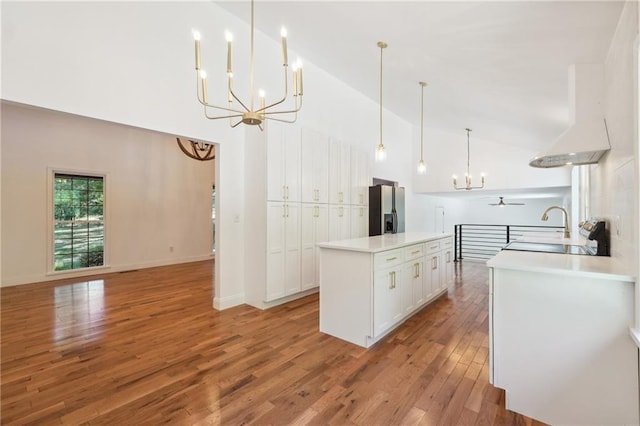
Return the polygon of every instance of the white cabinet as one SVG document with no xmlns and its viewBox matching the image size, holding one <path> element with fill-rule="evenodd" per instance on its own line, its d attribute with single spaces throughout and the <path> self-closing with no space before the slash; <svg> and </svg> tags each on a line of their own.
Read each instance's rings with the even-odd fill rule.
<svg viewBox="0 0 640 426">
<path fill-rule="evenodd" d="M 289 202 L 300 201 L 300 129 L 289 124 L 285 125 L 275 122 L 270 122 L 265 130 L 266 134 L 266 145 L 267 143 L 266 156 L 267 200 L 272 201 L 287 201 Z"/>
<path fill-rule="evenodd" d="M 369 173 L 369 169 L 367 152 L 358 148 L 351 147 L 350 158 L 350 187 L 351 199 L 350 203 L 354 205 L 368 205 L 368 187 L 370 186 Z"/>
<path fill-rule="evenodd" d="M 301 222 L 301 289 L 305 290 L 319 286 L 319 250 L 317 243 L 328 241 L 329 234 L 328 207 L 326 204 L 310 204 L 302 203 Z"/>
<path fill-rule="evenodd" d="M 350 208 L 350 238 L 359 238 L 368 236 L 368 224 L 369 226 L 368 208 L 365 206 L 355 206 L 351 205 Z"/>
<path fill-rule="evenodd" d="M 374 338 L 379 337 L 393 326 L 404 316 L 402 291 L 403 287 L 403 278 L 402 249 L 390 250 L 374 255 L 373 310 L 373 324 Z"/>
<path fill-rule="evenodd" d="M 402 286 L 402 268 L 392 268 L 376 271 L 374 279 L 374 315 L 373 319 L 374 327 L 374 337 L 378 337 L 388 330 L 400 320 L 404 315 L 402 307 L 402 296 L 401 292 Z"/>
<path fill-rule="evenodd" d="M 301 202 L 328 203 L 329 199 L 329 148 L 328 137 L 317 131 L 304 127 L 302 128 L 301 151 Z"/>
<path fill-rule="evenodd" d="M 440 283 L 439 274 L 440 242 L 445 239 L 451 239 L 451 235 L 416 233 L 405 233 L 400 240 L 396 235 L 385 235 L 341 241 L 321 243 L 320 288 L 320 331 L 364 347 L 369 347 L 391 331 L 446 290 L 432 291 L 430 287 L 425 292 L 425 285 L 429 286 L 432 275 L 439 289 Z M 433 264 L 436 268 L 429 270 L 431 258 L 436 258 Z M 425 250 L 435 246 L 434 253 L 428 254 Z"/>
<path fill-rule="evenodd" d="M 441 262 L 442 267 L 441 270 L 441 288 L 446 287 L 453 281 L 454 277 L 453 249 L 453 243 L 451 239 L 447 239 L 442 241 Z"/>
<path fill-rule="evenodd" d="M 337 205 L 329 205 L 329 241 L 341 240 L 350 238 L 350 211 L 349 206 Z"/>
<path fill-rule="evenodd" d="M 350 186 L 350 150 L 348 145 L 332 138 L 329 144 L 329 203 L 334 204 L 349 204 L 350 196 L 349 188 Z"/>
<path fill-rule="evenodd" d="M 406 316 L 426 302 L 423 290 L 424 274 L 424 244 L 420 244 L 407 247 L 404 250 L 404 258 L 402 298 L 403 310 Z"/>
<path fill-rule="evenodd" d="M 267 206 L 267 274 L 265 300 L 270 301 L 301 291 L 300 270 L 301 259 L 300 254 L 300 204 L 296 203 L 269 202 Z"/>
</svg>

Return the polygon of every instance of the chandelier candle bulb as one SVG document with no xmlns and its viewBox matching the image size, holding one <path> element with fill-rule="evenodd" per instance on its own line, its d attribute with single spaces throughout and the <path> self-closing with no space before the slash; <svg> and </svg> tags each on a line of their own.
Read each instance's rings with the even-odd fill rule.
<svg viewBox="0 0 640 426">
<path fill-rule="evenodd" d="M 302 68 L 301 66 L 298 70 L 298 80 L 299 78 L 298 87 L 299 95 L 302 96 L 303 94 L 303 79 L 302 72 Z"/>
<path fill-rule="evenodd" d="M 283 57 L 283 64 L 284 66 L 288 66 L 287 41 L 286 42 L 287 33 L 286 28 L 282 27 L 281 30 L 282 43 Z"/>
<path fill-rule="evenodd" d="M 200 44 L 200 34 L 199 32 L 195 32 L 193 33 L 195 44 L 195 68 L 197 71 L 200 70 L 201 65 Z"/>
<path fill-rule="evenodd" d="M 262 112 L 265 108 L 265 94 L 264 90 L 259 90 L 260 104 L 260 109 Z"/>
<path fill-rule="evenodd" d="M 294 66 L 294 70 L 292 75 L 293 85 L 293 92 L 294 96 L 297 96 L 298 92 L 298 79 L 297 74 L 298 76 L 298 71 L 297 67 Z"/>
<path fill-rule="evenodd" d="M 230 74 L 232 73 L 232 34 L 228 32 L 226 32 L 227 48 L 227 73 Z"/>
<path fill-rule="evenodd" d="M 207 93 L 207 87 L 206 82 L 207 76 L 206 71 L 202 70 L 201 69 L 200 74 L 202 90 L 202 98 L 204 103 L 206 104 L 208 100 Z"/>
</svg>

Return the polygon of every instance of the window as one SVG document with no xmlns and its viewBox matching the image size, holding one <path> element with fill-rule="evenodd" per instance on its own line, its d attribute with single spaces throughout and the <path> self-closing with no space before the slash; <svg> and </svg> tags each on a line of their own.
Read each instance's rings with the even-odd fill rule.
<svg viewBox="0 0 640 426">
<path fill-rule="evenodd" d="M 100 266 L 104 266 L 104 177 L 86 176 L 54 173 L 53 201 L 54 221 L 53 233 L 54 245 L 53 265 L 55 271 L 75 269 Z"/>
</svg>

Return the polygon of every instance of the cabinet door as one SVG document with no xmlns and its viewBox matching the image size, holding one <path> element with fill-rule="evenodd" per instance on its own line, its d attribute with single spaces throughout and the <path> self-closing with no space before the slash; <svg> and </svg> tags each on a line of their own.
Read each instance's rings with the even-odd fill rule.
<svg viewBox="0 0 640 426">
<path fill-rule="evenodd" d="M 340 147 L 340 169 L 339 192 L 338 196 L 339 198 L 339 202 L 345 204 L 349 204 L 350 200 L 350 187 L 351 183 L 350 178 L 350 169 L 351 165 L 350 160 L 350 149 L 349 145 L 343 143 Z"/>
<path fill-rule="evenodd" d="M 316 254 L 315 240 L 314 236 L 316 221 L 316 205 L 308 204 L 302 204 L 301 209 L 301 287 L 303 290 L 317 286 L 316 275 L 316 266 L 315 262 Z"/>
<path fill-rule="evenodd" d="M 301 201 L 306 202 L 327 203 L 329 200 L 329 149 L 328 138 L 321 133 L 304 127 L 302 130 L 301 155 Z"/>
<path fill-rule="evenodd" d="M 368 205 L 368 189 L 369 185 L 368 172 L 368 161 L 366 152 L 357 148 L 352 147 L 350 161 L 351 165 L 350 170 L 350 185 L 351 199 L 350 203 L 356 205 Z"/>
<path fill-rule="evenodd" d="M 425 264 L 424 257 L 411 261 L 414 269 L 415 267 L 415 276 L 413 280 L 413 297 L 414 303 L 416 308 L 418 308 L 426 302 L 424 291 L 424 283 L 425 279 L 424 275 L 425 269 Z"/>
<path fill-rule="evenodd" d="M 329 241 L 341 240 L 350 238 L 350 218 L 348 206 L 338 205 L 330 205 L 329 210 Z"/>
<path fill-rule="evenodd" d="M 319 243 L 329 241 L 329 221 L 328 206 L 325 204 L 315 205 L 316 211 L 314 241 L 315 241 L 314 248 L 315 253 L 314 258 L 315 271 L 314 276 L 315 281 L 315 286 L 319 286 L 320 280 L 320 248 L 316 246 Z"/>
<path fill-rule="evenodd" d="M 301 269 L 300 230 L 300 203 L 287 203 L 285 206 L 285 225 L 284 229 L 285 235 L 285 292 L 287 295 L 301 291 Z"/>
<path fill-rule="evenodd" d="M 402 311 L 405 316 L 410 314 L 416 307 L 414 295 L 414 284 L 420 277 L 420 272 L 417 267 L 418 263 L 415 261 L 404 263 L 403 268 L 403 275 L 401 285 L 401 289 Z M 420 291 L 422 288 L 422 284 L 420 281 Z"/>
<path fill-rule="evenodd" d="M 272 201 L 283 201 L 286 199 L 285 156 L 285 147 L 282 124 L 275 122 L 269 122 L 266 130 L 267 134 L 266 141 L 267 145 L 266 149 L 267 191 L 267 200 Z"/>
<path fill-rule="evenodd" d="M 335 139 L 331 139 L 329 143 L 329 203 L 334 204 L 340 204 L 340 190 L 341 186 L 340 182 L 341 160 L 341 143 Z"/>
<path fill-rule="evenodd" d="M 432 291 L 434 294 L 439 292 L 442 286 L 441 265 L 441 258 L 440 253 L 436 253 L 431 255 L 431 283 Z"/>
<path fill-rule="evenodd" d="M 394 325 L 396 321 L 402 317 L 402 304 L 400 291 L 401 285 L 401 270 L 395 269 L 383 269 L 375 273 L 374 278 L 374 308 L 373 306 L 374 337 L 379 336 Z"/>
<path fill-rule="evenodd" d="M 446 287 L 453 281 L 453 273 L 454 269 L 453 267 L 452 250 L 449 248 L 443 252 L 442 261 L 443 265 L 442 270 L 444 277 L 442 285 Z"/>
<path fill-rule="evenodd" d="M 320 250 L 316 245 L 318 243 L 328 241 L 328 207 L 325 205 L 302 204 L 301 209 L 302 214 L 301 223 L 301 290 L 305 290 L 319 286 L 319 264 Z"/>
<path fill-rule="evenodd" d="M 350 238 L 359 238 L 368 236 L 368 209 L 364 206 L 350 206 Z"/>
<path fill-rule="evenodd" d="M 269 301 L 285 296 L 285 257 L 286 253 L 285 246 L 285 222 L 286 208 L 284 203 L 275 203 L 271 202 L 267 204 L 267 270 L 265 300 Z"/>
<path fill-rule="evenodd" d="M 299 127 L 288 124 L 283 133 L 285 179 L 285 199 L 290 202 L 295 202 L 300 201 L 301 193 L 301 180 L 300 176 L 301 170 L 300 150 L 301 136 Z M 267 164 L 267 168 L 271 168 L 273 164 Z"/>
</svg>

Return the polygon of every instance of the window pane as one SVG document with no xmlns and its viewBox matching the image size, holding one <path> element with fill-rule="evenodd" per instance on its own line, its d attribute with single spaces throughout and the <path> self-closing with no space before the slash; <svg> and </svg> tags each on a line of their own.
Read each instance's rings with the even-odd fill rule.
<svg viewBox="0 0 640 426">
<path fill-rule="evenodd" d="M 55 179 L 54 186 L 55 190 L 71 189 L 71 179 L 63 177 L 56 177 Z"/>
<path fill-rule="evenodd" d="M 65 270 L 72 269 L 72 258 L 69 256 L 64 255 L 66 256 L 55 256 L 54 259 L 54 270 L 58 271 L 59 270 Z"/>
<path fill-rule="evenodd" d="M 103 183 L 102 179 L 96 180 L 98 179 L 93 179 L 89 181 L 89 190 L 98 192 L 102 194 L 103 192 Z"/>
<path fill-rule="evenodd" d="M 95 205 L 90 205 L 88 209 L 89 220 L 103 220 L 103 208 L 101 205 L 93 206 Z"/>
<path fill-rule="evenodd" d="M 84 192 L 88 190 L 88 180 L 85 178 L 74 178 L 73 181 L 73 189 L 75 190 Z"/>
</svg>

